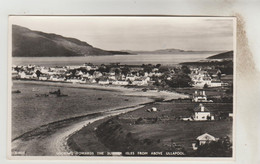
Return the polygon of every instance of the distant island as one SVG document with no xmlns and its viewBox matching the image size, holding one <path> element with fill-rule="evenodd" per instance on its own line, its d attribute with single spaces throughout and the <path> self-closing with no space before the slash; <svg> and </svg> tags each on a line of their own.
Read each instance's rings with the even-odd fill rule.
<svg viewBox="0 0 260 164">
<path fill-rule="evenodd" d="M 224 51 L 199 51 L 187 50 L 189 51 L 180 49 L 169 48 L 171 49 L 162 49 L 151 51 L 136 51 L 128 50 L 124 50 L 122 51 L 127 52 L 133 54 L 200 54 L 215 53 L 220 53 Z"/>
<path fill-rule="evenodd" d="M 63 56 L 67 57 L 80 56 L 97 56 L 110 55 L 123 54 L 128 55 L 131 53 L 120 51 L 109 51 L 100 49 L 93 46 L 87 43 L 74 38 L 70 38 L 55 34 L 50 34 L 38 31 L 34 31 L 24 27 L 16 25 L 12 25 L 12 56 L 15 57 L 59 57 Z"/>
</svg>

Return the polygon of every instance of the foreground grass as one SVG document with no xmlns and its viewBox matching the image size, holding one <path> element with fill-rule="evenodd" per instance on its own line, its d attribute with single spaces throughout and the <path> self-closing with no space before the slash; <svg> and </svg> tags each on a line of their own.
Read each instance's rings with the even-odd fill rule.
<svg viewBox="0 0 260 164">
<path fill-rule="evenodd" d="M 174 151 L 173 143 L 180 146 L 188 153 L 192 152 L 191 145 L 195 141 L 196 137 L 204 133 L 208 133 L 219 138 L 227 136 L 232 137 L 232 119 L 228 118 L 214 121 L 196 122 L 190 122 L 180 121 L 178 117 L 185 116 L 190 116 L 194 107 L 199 104 L 193 103 L 162 102 L 146 106 L 143 108 L 106 120 L 101 121 L 84 128 L 79 132 L 73 135 L 69 140 L 70 147 L 76 151 L 120 151 L 124 152 L 129 151 Z M 214 113 L 225 112 L 232 112 L 232 103 L 209 103 L 204 105 Z M 147 112 L 147 109 L 152 107 L 157 107 L 158 111 L 156 112 Z"/>
</svg>

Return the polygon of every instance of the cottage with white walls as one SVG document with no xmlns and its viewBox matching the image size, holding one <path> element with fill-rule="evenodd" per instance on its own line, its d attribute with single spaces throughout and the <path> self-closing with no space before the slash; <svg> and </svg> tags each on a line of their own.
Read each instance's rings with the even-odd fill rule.
<svg viewBox="0 0 260 164">
<path fill-rule="evenodd" d="M 117 81 L 113 81 L 112 84 L 115 85 L 123 85 L 124 86 L 129 84 L 129 82 L 128 81 L 120 80 L 115 80 Z"/>
<path fill-rule="evenodd" d="M 194 115 L 193 117 L 195 121 L 203 121 L 210 120 L 214 120 L 214 117 L 209 110 L 205 107 L 204 106 L 201 102 L 199 105 L 199 106 L 194 109 Z"/>
<path fill-rule="evenodd" d="M 22 72 L 19 72 L 18 75 L 21 79 L 25 79 L 26 78 L 26 74 L 23 70 Z"/>
<path fill-rule="evenodd" d="M 203 144 L 209 143 L 213 141 L 217 141 L 219 139 L 217 138 L 216 138 L 213 136 L 207 133 L 205 133 L 201 135 L 196 138 L 196 143 L 192 143 L 192 146 L 193 150 L 197 150 L 198 148 L 198 146 L 205 145 Z"/>
</svg>

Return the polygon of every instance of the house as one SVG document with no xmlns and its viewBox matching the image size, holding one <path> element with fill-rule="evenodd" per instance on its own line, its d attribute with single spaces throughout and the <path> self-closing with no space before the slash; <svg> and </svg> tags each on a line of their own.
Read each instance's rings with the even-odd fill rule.
<svg viewBox="0 0 260 164">
<path fill-rule="evenodd" d="M 47 76 L 40 76 L 39 79 L 40 80 L 44 81 L 48 80 Z"/>
<path fill-rule="evenodd" d="M 213 141 L 217 141 L 219 139 L 217 138 L 216 138 L 213 136 L 207 133 L 205 133 L 201 135 L 196 138 L 196 142 L 191 144 L 193 145 L 192 146 L 193 150 L 197 150 L 199 146 L 203 145 L 207 143 L 209 143 Z"/>
<path fill-rule="evenodd" d="M 132 83 L 132 85 L 143 86 L 148 84 L 148 83 L 142 80 L 134 80 Z"/>
<path fill-rule="evenodd" d="M 133 81 L 136 79 L 136 76 L 132 75 L 128 75 L 127 77 L 126 75 L 126 80 Z"/>
<path fill-rule="evenodd" d="M 87 82 L 86 78 L 82 78 L 79 83 L 82 84 L 88 83 Z"/>
<path fill-rule="evenodd" d="M 80 78 L 72 77 L 67 79 L 66 78 L 66 82 L 70 82 L 74 84 L 76 83 L 80 83 L 81 81 L 81 79 Z"/>
<path fill-rule="evenodd" d="M 95 78 L 91 78 L 89 79 L 90 83 L 96 83 L 97 82 Z"/>
<path fill-rule="evenodd" d="M 221 87 L 222 86 L 222 82 L 219 80 L 213 80 L 215 81 L 212 80 L 209 86 L 212 87 Z"/>
<path fill-rule="evenodd" d="M 205 91 L 195 91 L 195 93 L 193 95 L 192 101 L 195 102 L 208 102 L 207 97 Z"/>
<path fill-rule="evenodd" d="M 111 80 L 116 80 L 116 76 L 112 75 L 110 75 L 107 77 Z"/>
<path fill-rule="evenodd" d="M 18 75 L 21 79 L 25 79 L 26 78 L 26 74 L 23 70 L 22 72 L 19 72 Z"/>
<path fill-rule="evenodd" d="M 101 72 L 97 71 L 96 70 L 93 74 L 94 79 L 95 78 L 98 78 L 103 76 Z"/>
<path fill-rule="evenodd" d="M 209 110 L 205 107 L 204 106 L 204 105 L 200 103 L 199 106 L 194 109 L 194 115 L 193 117 L 195 121 L 203 121 L 210 120 L 214 120 L 214 117 Z"/>
<path fill-rule="evenodd" d="M 108 78 L 103 78 L 105 77 L 101 78 L 98 82 L 98 84 L 104 85 L 108 85 L 109 83 L 109 82 Z"/>
<path fill-rule="evenodd" d="M 130 83 L 128 81 L 118 80 L 114 81 L 111 83 L 114 85 L 128 85 Z"/>
<path fill-rule="evenodd" d="M 81 71 L 77 71 L 76 74 L 78 76 L 83 76 L 83 72 Z"/>
<path fill-rule="evenodd" d="M 198 143 L 198 145 L 202 145 L 210 142 L 215 141 L 218 139 L 213 136 L 207 133 L 205 133 L 201 135 L 196 138 L 196 139 Z"/>
</svg>

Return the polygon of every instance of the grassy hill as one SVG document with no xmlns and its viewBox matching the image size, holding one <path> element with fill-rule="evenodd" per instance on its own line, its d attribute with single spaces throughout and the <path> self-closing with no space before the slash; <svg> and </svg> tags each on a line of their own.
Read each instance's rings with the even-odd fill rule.
<svg viewBox="0 0 260 164">
<path fill-rule="evenodd" d="M 209 57 L 206 59 L 233 59 L 233 51 L 229 51 L 227 52 L 226 52 L 215 55 Z"/>
<path fill-rule="evenodd" d="M 71 56 L 96 56 L 103 55 L 126 54 L 130 54 L 126 52 L 116 51 L 108 51 L 93 47 L 93 46 L 87 43 L 74 38 L 70 38 L 55 34 L 50 34 L 42 32 L 37 31 L 33 31 L 27 28 L 16 25 L 13 25 L 12 28 L 12 57 L 48 57 Z"/>
</svg>

